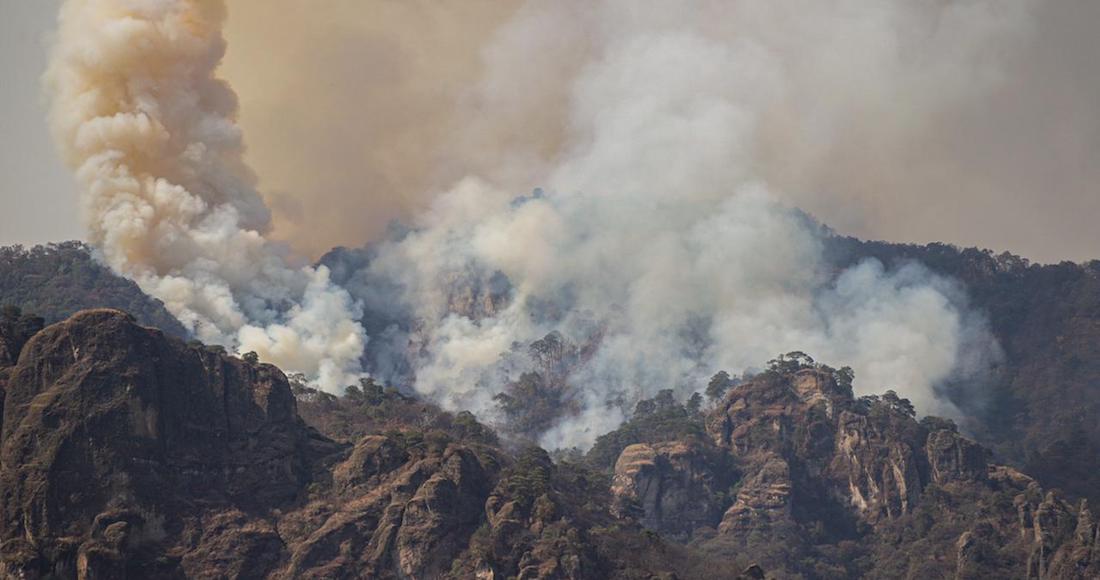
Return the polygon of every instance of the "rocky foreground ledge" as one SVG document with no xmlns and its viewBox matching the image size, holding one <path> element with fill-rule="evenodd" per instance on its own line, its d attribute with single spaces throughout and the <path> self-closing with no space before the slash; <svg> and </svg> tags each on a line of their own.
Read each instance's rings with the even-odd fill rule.
<svg viewBox="0 0 1100 580">
<path fill-rule="evenodd" d="M 337 442 L 303 422 L 293 387 L 279 369 L 229 356 L 222 349 L 172 339 L 118 311 L 93 309 L 42 330 L 28 340 L 0 336 L 0 344 L 19 355 L 0 358 L 4 408 L 0 454 L 0 578 L 765 578 L 896 577 L 925 578 L 1100 578 L 1100 536 L 1087 504 L 1065 500 L 1014 469 L 998 464 L 945 420 L 916 420 L 903 398 L 856 398 L 825 368 L 765 373 L 733 388 L 709 410 L 686 415 L 699 429 L 623 439 L 612 472 L 582 461 L 555 463 L 540 449 L 509 450 L 476 421 L 439 412 L 394 415 L 386 428 Z"/>
</svg>

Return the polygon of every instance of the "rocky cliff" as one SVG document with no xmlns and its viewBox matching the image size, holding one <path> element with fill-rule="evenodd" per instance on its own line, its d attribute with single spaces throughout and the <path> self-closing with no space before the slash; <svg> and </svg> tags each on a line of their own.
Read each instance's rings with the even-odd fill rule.
<svg viewBox="0 0 1100 580">
<path fill-rule="evenodd" d="M 690 549 L 648 534 L 633 519 L 613 516 L 607 482 L 582 467 L 555 463 L 539 448 L 511 454 L 469 415 L 455 417 L 395 393 L 359 393 L 363 404 L 395 412 L 384 431 L 360 435 L 348 442 L 331 441 L 301 420 L 293 388 L 278 369 L 228 356 L 222 349 L 182 343 L 115 310 L 93 310 L 42 330 L 18 349 L 17 360 L 0 359 L 0 384 L 5 393 L 0 452 L 0 578 L 179 578 L 738 578 L 747 561 L 706 562 Z M 15 343 L 0 327 L 0 342 Z M 756 567 L 746 577 L 762 577 Z"/>
<path fill-rule="evenodd" d="M 1100 259 L 1085 263 L 1034 264 L 1018 256 L 973 248 L 961 249 L 945 244 L 916 245 L 866 241 L 836 236 L 827 239 L 826 250 L 838 270 L 867 258 L 875 258 L 892 267 L 914 261 L 963 284 L 973 306 L 987 317 L 990 327 L 1004 351 L 1003 361 L 984 385 L 962 384 L 949 386 L 946 393 L 968 416 L 967 428 L 977 440 L 1014 464 L 1026 466 L 1041 482 L 1095 502 L 1100 501 L 1100 423 L 1094 419 L 1100 412 L 1100 361 L 1096 345 L 1100 343 Z"/>
<path fill-rule="evenodd" d="M 655 530 L 668 530 L 670 522 L 701 526 L 693 532 L 693 543 L 708 553 L 751 553 L 779 577 L 1002 578 L 1100 578 L 1100 546 L 1097 542 L 1097 525 L 1086 503 L 1072 504 L 1055 492 L 1044 492 L 1034 480 L 1010 468 L 992 463 L 988 451 L 959 434 L 952 422 L 932 418 L 916 421 L 910 404 L 893 394 L 856 399 L 828 367 L 811 366 L 788 372 L 769 371 L 732 388 L 704 418 L 710 446 L 725 452 L 741 475 L 719 517 L 699 515 L 714 513 L 714 494 L 705 490 L 706 483 L 719 479 L 708 464 L 683 459 L 688 446 L 678 441 L 627 447 L 616 464 L 613 491 L 618 497 L 637 502 L 640 521 Z"/>
<path fill-rule="evenodd" d="M 178 341 L 115 310 L 92 310 L 37 332 L 36 323 L 0 325 L 0 381 L 4 404 L 0 437 L 0 578 L 481 578 L 989 578 L 1080 579 L 1100 577 L 1100 526 L 1087 501 L 1071 501 L 1015 469 L 997 464 L 986 449 L 963 436 L 951 421 L 916 417 L 909 402 L 894 395 L 854 398 L 844 373 L 813 363 L 771 369 L 731 388 L 706 409 L 679 404 L 666 392 L 641 406 L 634 420 L 602 438 L 586 460 L 556 461 L 538 447 L 511 451 L 467 412 L 455 415 L 369 382 L 337 399 L 292 383 L 276 368 L 228 356 L 223 349 Z"/>
<path fill-rule="evenodd" d="M 126 314 L 109 310 L 86 311 L 36 334 L 24 347 L 16 365 L 8 369 L 0 457 L 0 487 L 4 495 L 0 525 L 4 570 L 29 577 L 50 573 L 62 576 L 107 577 L 129 568 L 151 574 L 191 568 L 210 541 L 220 541 L 215 531 L 230 515 L 252 532 L 237 539 L 260 546 L 279 542 L 261 520 L 254 521 L 243 514 L 294 500 L 322 456 L 337 446 L 320 440 L 299 418 L 285 376 L 272 366 L 248 364 L 217 351 L 166 338 L 160 331 L 140 327 Z M 253 567 L 243 552 L 237 562 L 221 562 L 219 566 Z"/>
</svg>

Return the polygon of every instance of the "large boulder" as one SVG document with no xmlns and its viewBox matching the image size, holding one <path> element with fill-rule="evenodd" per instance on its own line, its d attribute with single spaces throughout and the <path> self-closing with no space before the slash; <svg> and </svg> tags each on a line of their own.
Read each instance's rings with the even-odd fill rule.
<svg viewBox="0 0 1100 580">
<path fill-rule="evenodd" d="M 652 444 L 637 444 L 626 447 L 616 462 L 612 485 L 618 512 L 625 513 L 635 509 L 640 520 L 647 528 L 680 538 L 688 538 L 695 529 L 706 526 L 715 527 L 722 515 L 733 478 L 722 457 L 702 442 L 687 440 Z"/>
<path fill-rule="evenodd" d="M 961 436 L 953 430 L 942 429 L 929 434 L 924 448 L 928 463 L 931 481 L 941 485 L 958 481 L 967 482 L 987 479 L 989 468 L 989 452 L 979 445 Z"/>
</svg>

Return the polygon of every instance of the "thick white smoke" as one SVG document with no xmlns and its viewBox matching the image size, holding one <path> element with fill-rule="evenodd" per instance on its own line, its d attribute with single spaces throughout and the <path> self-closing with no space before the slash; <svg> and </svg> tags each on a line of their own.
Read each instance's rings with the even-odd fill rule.
<svg viewBox="0 0 1100 580">
<path fill-rule="evenodd" d="M 551 447 L 583 445 L 616 426 L 635 401 L 670 387 L 683 396 L 701 389 L 716 370 L 751 371 L 779 353 L 802 349 L 827 362 L 851 365 L 856 371 L 856 392 L 865 393 L 893 388 L 913 400 L 921 411 L 955 416 L 957 412 L 935 387 L 993 353 L 995 348 L 980 319 L 969 313 L 959 289 L 916 264 L 887 272 L 878 261 L 863 262 L 834 278 L 825 268 L 822 237 L 805 217 L 781 204 L 759 184 L 745 183 L 723 199 L 691 201 L 633 194 L 551 194 L 515 202 L 509 195 L 477 182 L 466 182 L 446 195 L 415 231 L 398 243 L 384 245 L 372 268 L 375 277 L 398 281 L 408 291 L 404 299 L 422 324 L 411 339 L 419 346 L 416 389 L 454 409 L 469 408 L 492 414 L 492 396 L 522 371 L 507 354 L 556 330 L 573 344 L 596 345 L 592 356 L 574 370 L 569 382 L 580 390 L 582 411 L 545 436 L 543 443 Z M 497 271 L 512 281 L 510 300 L 498 308 L 455 308 L 456 287 L 486 280 Z"/>
<path fill-rule="evenodd" d="M 114 269 L 136 280 L 143 289 L 159 299 L 202 340 L 256 352 L 265 360 L 308 374 L 326 389 L 337 390 L 355 379 L 366 338 L 356 319 L 360 312 L 348 293 L 330 284 L 327 269 L 289 266 L 286 251 L 265 238 L 271 216 L 255 189 L 255 179 L 242 160 L 242 136 L 235 122 L 237 97 L 215 74 L 226 47 L 220 31 L 226 15 L 222 0 L 69 0 L 61 10 L 57 43 L 47 76 L 52 98 L 51 119 L 56 139 L 84 189 L 83 207 L 91 241 Z"/>
<path fill-rule="evenodd" d="M 485 43 L 483 79 L 463 93 L 460 129 L 441 139 L 448 174 L 461 167 L 467 174 L 409 223 L 411 230 L 372 247 L 366 266 L 341 266 L 340 281 L 353 289 L 376 336 L 366 357 L 381 377 L 414 375 L 417 390 L 449 407 L 493 415 L 493 396 L 530 365 L 521 348 L 555 331 L 580 348 L 568 380 L 578 392 L 577 410 L 543 436 L 545 446 L 584 446 L 619 423 L 634 402 L 669 387 L 683 395 L 701 388 L 715 370 L 747 371 L 782 352 L 801 349 L 831 364 L 853 366 L 858 392 L 895 388 L 925 412 L 956 413 L 937 391 L 947 380 L 979 371 L 997 348 L 957 287 L 916 264 L 889 271 L 873 260 L 839 273 L 829 270 L 821 228 L 791 205 L 818 207 L 849 198 L 814 187 L 834 169 L 847 175 L 874 174 L 877 151 L 901 148 L 931 113 L 959 99 L 971 99 L 999 82 L 1000 48 L 1027 34 L 1029 0 L 858 1 L 732 0 L 679 3 L 651 0 L 527 2 Z M 232 344 L 337 388 L 354 377 L 367 337 L 357 322 L 360 304 L 330 282 L 327 268 L 292 268 L 283 249 L 264 237 L 271 219 L 243 162 L 234 95 L 214 74 L 225 48 L 220 31 L 225 6 L 218 0 L 69 0 L 63 9 L 58 46 L 50 73 L 57 137 L 83 184 L 91 237 L 110 264 L 164 302 L 203 339 Z"/>
<path fill-rule="evenodd" d="M 803 350 L 825 361 L 855 368 L 857 393 L 894 388 L 924 412 L 952 415 L 957 411 L 936 391 L 946 380 L 981 367 L 997 350 L 979 318 L 968 312 L 962 291 L 916 264 L 890 272 L 873 260 L 836 275 L 827 271 L 819 229 L 784 203 L 813 197 L 818 205 L 829 198 L 816 191 L 775 191 L 772 166 L 784 165 L 784 175 L 815 174 L 844 141 L 848 124 L 863 111 L 884 122 L 878 130 L 891 142 L 921 119 L 906 116 L 996 83 L 998 62 L 989 49 L 1026 33 L 1026 1 L 908 2 L 781 2 L 757 0 L 684 3 L 607 0 L 577 4 L 530 2 L 486 49 L 487 73 L 470 100 L 480 113 L 462 135 L 473 144 L 505 131 L 516 145 L 440 196 L 403 239 L 379 246 L 369 279 L 397 281 L 404 293 L 399 302 L 419 323 L 413 335 L 417 390 L 451 406 L 492 412 L 492 396 L 519 371 L 506 353 L 556 330 L 573 343 L 598 346 L 569 380 L 581 391 L 582 411 L 544 436 L 545 446 L 585 445 L 617 424 L 633 402 L 660 389 L 699 390 L 716 370 L 748 370 L 784 351 Z M 522 120 L 558 107 L 563 121 L 553 157 L 542 156 L 544 132 L 524 141 Z M 511 282 L 510 300 L 470 311 L 464 286 L 481 284 L 498 272 Z M 514 192 L 542 184 L 550 193 L 516 199 Z M 774 142 L 795 143 L 790 149 L 772 150 Z M 516 125 L 502 127 L 495 111 Z"/>
</svg>

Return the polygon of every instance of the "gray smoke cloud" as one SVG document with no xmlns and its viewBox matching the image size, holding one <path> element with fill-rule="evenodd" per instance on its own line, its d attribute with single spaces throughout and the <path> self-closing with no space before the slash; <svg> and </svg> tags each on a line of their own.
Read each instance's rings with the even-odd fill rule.
<svg viewBox="0 0 1100 580">
<path fill-rule="evenodd" d="M 591 351 L 569 377 L 580 393 L 580 409 L 542 437 L 544 446 L 589 446 L 596 436 L 615 427 L 635 401 L 669 387 L 684 395 L 701 388 L 715 370 L 748 371 L 781 352 L 800 350 L 855 369 L 857 393 L 894 388 L 924 412 L 951 416 L 959 413 L 936 389 L 946 381 L 983 371 L 998 349 L 959 287 L 915 264 L 891 271 L 872 260 L 833 276 L 824 260 L 822 229 L 789 204 L 847 203 L 848 197 L 802 188 L 838 151 L 856 119 L 870 118 L 877 125 L 872 138 L 886 148 L 913 131 L 924 113 L 983 92 L 999 82 L 999 48 L 1029 34 L 1028 2 L 709 2 L 681 4 L 608 0 L 594 3 L 529 3 L 487 44 L 485 74 L 468 99 L 477 112 L 461 135 L 469 144 L 511 142 L 499 155 L 474 160 L 471 175 L 439 194 L 401 238 L 378 244 L 361 282 L 365 294 L 385 280 L 396 299 L 381 310 L 406 313 L 414 323 L 392 343 L 413 369 L 416 389 L 452 409 L 470 408 L 492 417 L 494 394 L 526 367 L 509 354 L 553 331 Z M 538 123 L 547 113 L 561 118 L 550 157 Z M 495 275 L 507 280 L 507 297 L 498 299 L 484 287 Z M 535 118 L 536 132 L 528 141 L 521 121 Z M 514 194 L 536 183 L 547 189 L 521 198 Z"/>
<path fill-rule="evenodd" d="M 906 182 L 907 204 L 953 196 L 968 172 L 945 163 L 943 126 L 1013 85 L 1018 56 L 1042 34 L 1049 3 L 1027 0 L 856 1 L 736 0 L 684 3 L 626 0 L 482 3 L 453 15 L 480 33 L 454 37 L 444 21 L 425 17 L 426 3 L 334 3 L 322 67 L 285 67 L 289 111 L 306 110 L 303 123 L 332 130 L 318 143 L 291 130 L 261 133 L 258 148 L 287 142 L 284 153 L 256 153 L 260 170 L 282 167 L 268 211 L 247 165 L 232 91 L 214 75 L 222 55 L 223 4 L 210 0 L 73 0 L 67 4 L 53 71 L 57 138 L 82 179 L 93 240 L 115 268 L 138 281 L 205 337 L 259 350 L 265 358 L 321 377 L 332 390 L 356 378 L 359 353 L 378 378 L 404 382 L 450 409 L 471 409 L 493 420 L 494 394 L 536 364 L 523 347 L 555 331 L 581 351 L 568 372 L 577 406 L 541 439 L 546 447 L 589 446 L 597 435 L 616 427 L 636 401 L 669 387 L 686 397 L 716 371 L 747 372 L 783 351 L 803 350 L 826 362 L 855 368 L 857 393 L 895 389 L 926 413 L 959 413 L 939 392 L 945 382 L 977 378 L 997 356 L 997 346 L 957 285 L 914 264 L 889 269 L 872 260 L 835 273 L 824 258 L 825 231 L 797 207 L 840 227 L 901 220 L 883 207 L 899 207 L 882 191 Z M 361 252 L 335 252 L 319 268 L 295 267 L 280 236 L 313 253 L 361 228 L 368 240 L 393 216 L 408 224 Z M 325 11 L 298 7 L 271 21 L 310 40 L 310 17 Z M 246 107 L 280 84 L 240 83 Z M 353 129 L 374 107 L 393 114 L 360 135 Z M 391 33 L 426 22 L 424 44 Z M 356 29 L 360 9 L 381 19 Z M 278 106 L 259 116 L 266 126 L 288 127 L 271 121 Z M 249 68 L 230 62 L 231 79 Z M 367 57 L 368 68 L 340 67 Z M 348 91 L 365 94 L 362 108 Z"/>
<path fill-rule="evenodd" d="M 399 289 L 397 308 L 387 303 L 382 311 L 409 312 L 417 324 L 379 355 L 394 370 L 393 358 L 411 360 L 417 391 L 453 409 L 474 409 L 491 418 L 494 395 L 532 365 L 514 359 L 515 344 L 529 344 L 554 331 L 593 352 L 571 372 L 569 380 L 579 391 L 582 412 L 565 420 L 542 439 L 548 447 L 586 446 L 619 423 L 636 401 L 671 387 L 682 397 L 701 389 L 716 370 L 747 371 L 782 352 L 802 349 L 824 360 L 851 365 L 856 371 L 856 391 L 863 394 L 891 388 L 912 399 L 922 412 L 953 416 L 958 412 L 935 388 L 949 378 L 986 368 L 976 363 L 994 357 L 997 349 L 980 318 L 967 310 L 963 294 L 955 285 L 914 263 L 889 272 L 877 261 L 866 261 L 834 277 L 826 270 L 821 233 L 801 214 L 779 203 L 763 186 L 749 182 L 719 200 L 662 200 L 660 195 L 554 193 L 522 200 L 473 180 L 457 187 L 401 241 L 383 243 L 368 269 L 367 279 L 390 281 Z M 510 282 L 504 300 L 493 300 L 483 288 L 498 272 Z M 362 286 L 370 294 L 377 284 Z"/>
<path fill-rule="evenodd" d="M 610 40 L 647 20 L 655 36 L 674 30 L 707 43 L 754 45 L 771 58 L 782 89 L 759 114 L 760 131 L 750 145 L 757 172 L 779 196 L 845 233 L 866 238 L 919 242 L 933 240 L 1013 251 L 1041 261 L 1094 259 L 1100 236 L 1092 221 L 1100 210 L 1100 164 L 1095 163 L 1100 146 L 1100 52 L 1093 34 L 1100 21 L 1100 3 L 1084 0 L 865 2 L 736 1 L 614 3 L 473 0 L 459 3 L 330 0 L 322 8 L 295 0 L 238 0 L 231 8 L 227 34 L 230 46 L 223 72 L 243 99 L 241 122 L 251 142 L 247 160 L 258 170 L 275 216 L 274 234 L 315 257 L 334 245 L 358 245 L 377 238 L 389 219 L 414 217 L 438 194 L 466 175 L 492 176 L 518 192 L 529 190 L 569 147 L 576 79 L 606 55 Z"/>
</svg>

